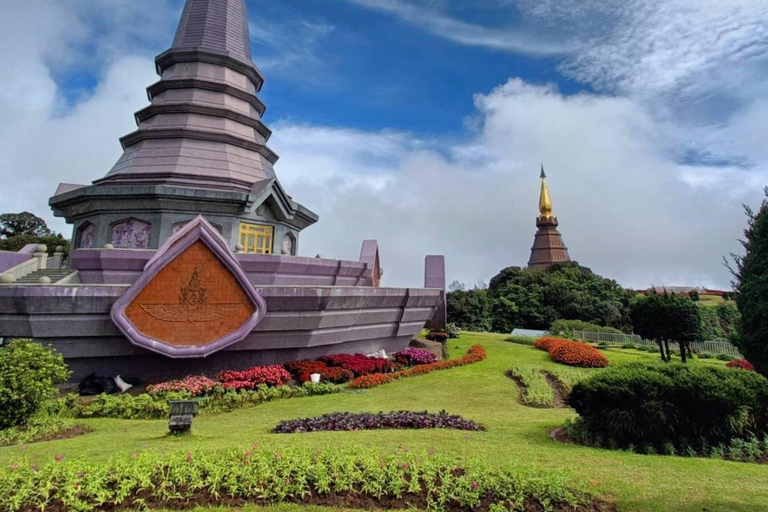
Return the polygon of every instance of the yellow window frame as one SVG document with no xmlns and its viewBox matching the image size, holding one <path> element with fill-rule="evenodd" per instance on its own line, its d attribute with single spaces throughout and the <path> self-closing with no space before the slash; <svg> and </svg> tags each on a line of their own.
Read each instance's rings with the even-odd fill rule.
<svg viewBox="0 0 768 512">
<path fill-rule="evenodd" d="M 241 222 L 239 231 L 240 237 L 240 245 L 242 245 L 244 253 L 267 254 L 272 254 L 273 250 L 274 228 L 271 226 Z"/>
</svg>

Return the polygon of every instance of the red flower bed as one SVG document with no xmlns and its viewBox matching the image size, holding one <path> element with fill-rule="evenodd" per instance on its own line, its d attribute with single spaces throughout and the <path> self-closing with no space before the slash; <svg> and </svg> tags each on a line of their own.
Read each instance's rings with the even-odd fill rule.
<svg viewBox="0 0 768 512">
<path fill-rule="evenodd" d="M 343 383 L 353 379 L 354 375 L 352 371 L 346 369 L 335 367 L 326 367 L 320 371 L 306 372 L 299 375 L 298 378 L 301 382 L 307 382 L 311 380 L 312 373 L 318 373 L 321 377 L 321 382 Z"/>
<path fill-rule="evenodd" d="M 542 337 L 537 340 L 534 344 L 536 348 L 549 352 L 556 346 L 564 342 L 568 342 L 570 341 L 561 338 L 549 337 Z"/>
<path fill-rule="evenodd" d="M 485 360 L 487 356 L 484 347 L 480 345 L 476 345 L 471 347 L 466 355 L 458 359 L 442 361 L 430 364 L 420 365 L 404 370 L 387 374 L 378 374 L 359 377 L 348 384 L 349 388 L 370 388 L 399 379 L 430 373 L 433 371 L 447 369 Z"/>
<path fill-rule="evenodd" d="M 152 395 L 162 396 L 170 392 L 188 392 L 194 396 L 202 396 L 214 390 L 219 383 L 211 379 L 204 376 L 188 376 L 179 380 L 171 380 L 154 385 L 148 386 L 147 392 Z"/>
<path fill-rule="evenodd" d="M 320 361 L 308 360 L 300 360 L 287 363 L 284 365 L 286 369 L 295 376 L 299 376 L 303 374 L 321 373 L 329 368 L 326 364 Z"/>
<path fill-rule="evenodd" d="M 744 359 L 736 359 L 732 360 L 726 364 L 726 367 L 735 368 L 751 371 L 754 371 L 754 367 L 750 362 Z"/>
<path fill-rule="evenodd" d="M 607 366 L 608 362 L 607 358 L 592 346 L 585 343 L 570 341 L 562 341 L 564 342 L 551 344 L 549 352 L 551 359 L 557 362 L 573 366 L 592 368 L 598 368 Z"/>
<path fill-rule="evenodd" d="M 388 360 L 383 358 L 371 358 L 361 354 L 337 354 L 320 357 L 320 361 L 331 367 L 339 367 L 351 371 L 356 377 L 359 376 L 383 372 L 388 369 Z"/>
<path fill-rule="evenodd" d="M 291 377 L 284 367 L 279 365 L 272 365 L 268 366 L 259 366 L 241 371 L 227 371 L 223 372 L 218 376 L 224 388 L 245 389 L 251 389 L 261 384 L 265 384 L 271 386 L 280 386 L 290 381 Z"/>
</svg>

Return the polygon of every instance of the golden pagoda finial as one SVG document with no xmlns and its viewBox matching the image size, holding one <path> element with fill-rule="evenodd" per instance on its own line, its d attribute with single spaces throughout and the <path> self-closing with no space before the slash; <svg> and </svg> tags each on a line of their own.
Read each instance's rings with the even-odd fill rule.
<svg viewBox="0 0 768 512">
<path fill-rule="evenodd" d="M 539 202 L 539 206 L 540 216 L 544 218 L 552 218 L 552 206 L 551 201 L 546 183 L 546 176 L 542 162 L 541 169 L 541 189 Z"/>
</svg>

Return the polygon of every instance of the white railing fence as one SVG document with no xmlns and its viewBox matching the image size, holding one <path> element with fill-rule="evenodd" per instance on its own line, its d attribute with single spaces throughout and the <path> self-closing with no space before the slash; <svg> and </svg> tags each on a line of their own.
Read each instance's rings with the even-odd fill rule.
<svg viewBox="0 0 768 512">
<path fill-rule="evenodd" d="M 597 332 L 579 331 L 574 330 L 572 335 L 576 338 L 583 341 L 612 343 L 617 344 L 633 343 L 637 345 L 651 346 L 656 347 L 656 342 L 644 339 L 638 335 L 634 335 Z M 732 344 L 728 342 L 713 341 L 691 342 L 691 348 L 697 352 L 706 352 L 714 355 L 727 354 L 736 357 L 741 357 L 741 355 L 736 347 Z"/>
</svg>

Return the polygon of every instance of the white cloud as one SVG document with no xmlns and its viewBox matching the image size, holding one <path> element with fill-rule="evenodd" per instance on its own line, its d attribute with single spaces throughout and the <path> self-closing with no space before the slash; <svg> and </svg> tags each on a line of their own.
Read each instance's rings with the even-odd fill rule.
<svg viewBox="0 0 768 512">
<path fill-rule="evenodd" d="M 403 0 L 345 0 L 351 3 L 390 14 L 430 32 L 438 37 L 442 37 L 463 45 L 484 47 L 497 50 L 544 55 L 562 54 L 567 51 L 565 45 L 549 38 L 542 38 L 537 32 L 520 28 L 489 28 L 482 25 L 470 23 L 444 13 L 444 2 L 410 2 Z"/>
<path fill-rule="evenodd" d="M 727 286 L 730 278 L 721 263 L 722 256 L 738 249 L 737 239 L 745 222 L 740 201 L 758 202 L 762 188 L 728 181 L 724 170 L 722 179 L 712 178 L 701 169 L 681 167 L 670 160 L 656 140 L 653 120 L 638 103 L 625 99 L 583 95 L 567 98 L 551 87 L 533 86 L 515 78 L 487 95 L 478 95 L 476 102 L 484 127 L 468 145 L 447 148 L 453 159 L 413 144 L 407 133 L 397 137 L 321 127 L 293 127 L 276 133 L 274 145 L 283 155 L 277 171 L 291 194 L 321 214 L 321 222 L 304 233 L 301 246 L 306 253 L 354 257 L 362 238 L 379 238 L 388 285 L 419 285 L 425 253 L 446 254 L 450 280 L 457 279 L 470 283 L 491 278 L 501 267 L 526 264 L 535 229 L 539 161 L 543 159 L 548 170 L 551 191 L 564 238 L 575 260 L 634 288 L 658 283 Z M 375 161 L 360 159 L 352 152 L 322 151 L 323 147 L 366 147 L 378 136 L 388 155 L 399 154 L 387 179 L 382 181 Z M 323 170 L 318 176 L 310 162 L 319 157 Z M 753 174 L 753 182 L 768 181 L 768 173 Z M 323 143 L 304 145 L 303 141 L 319 141 Z"/>
</svg>

